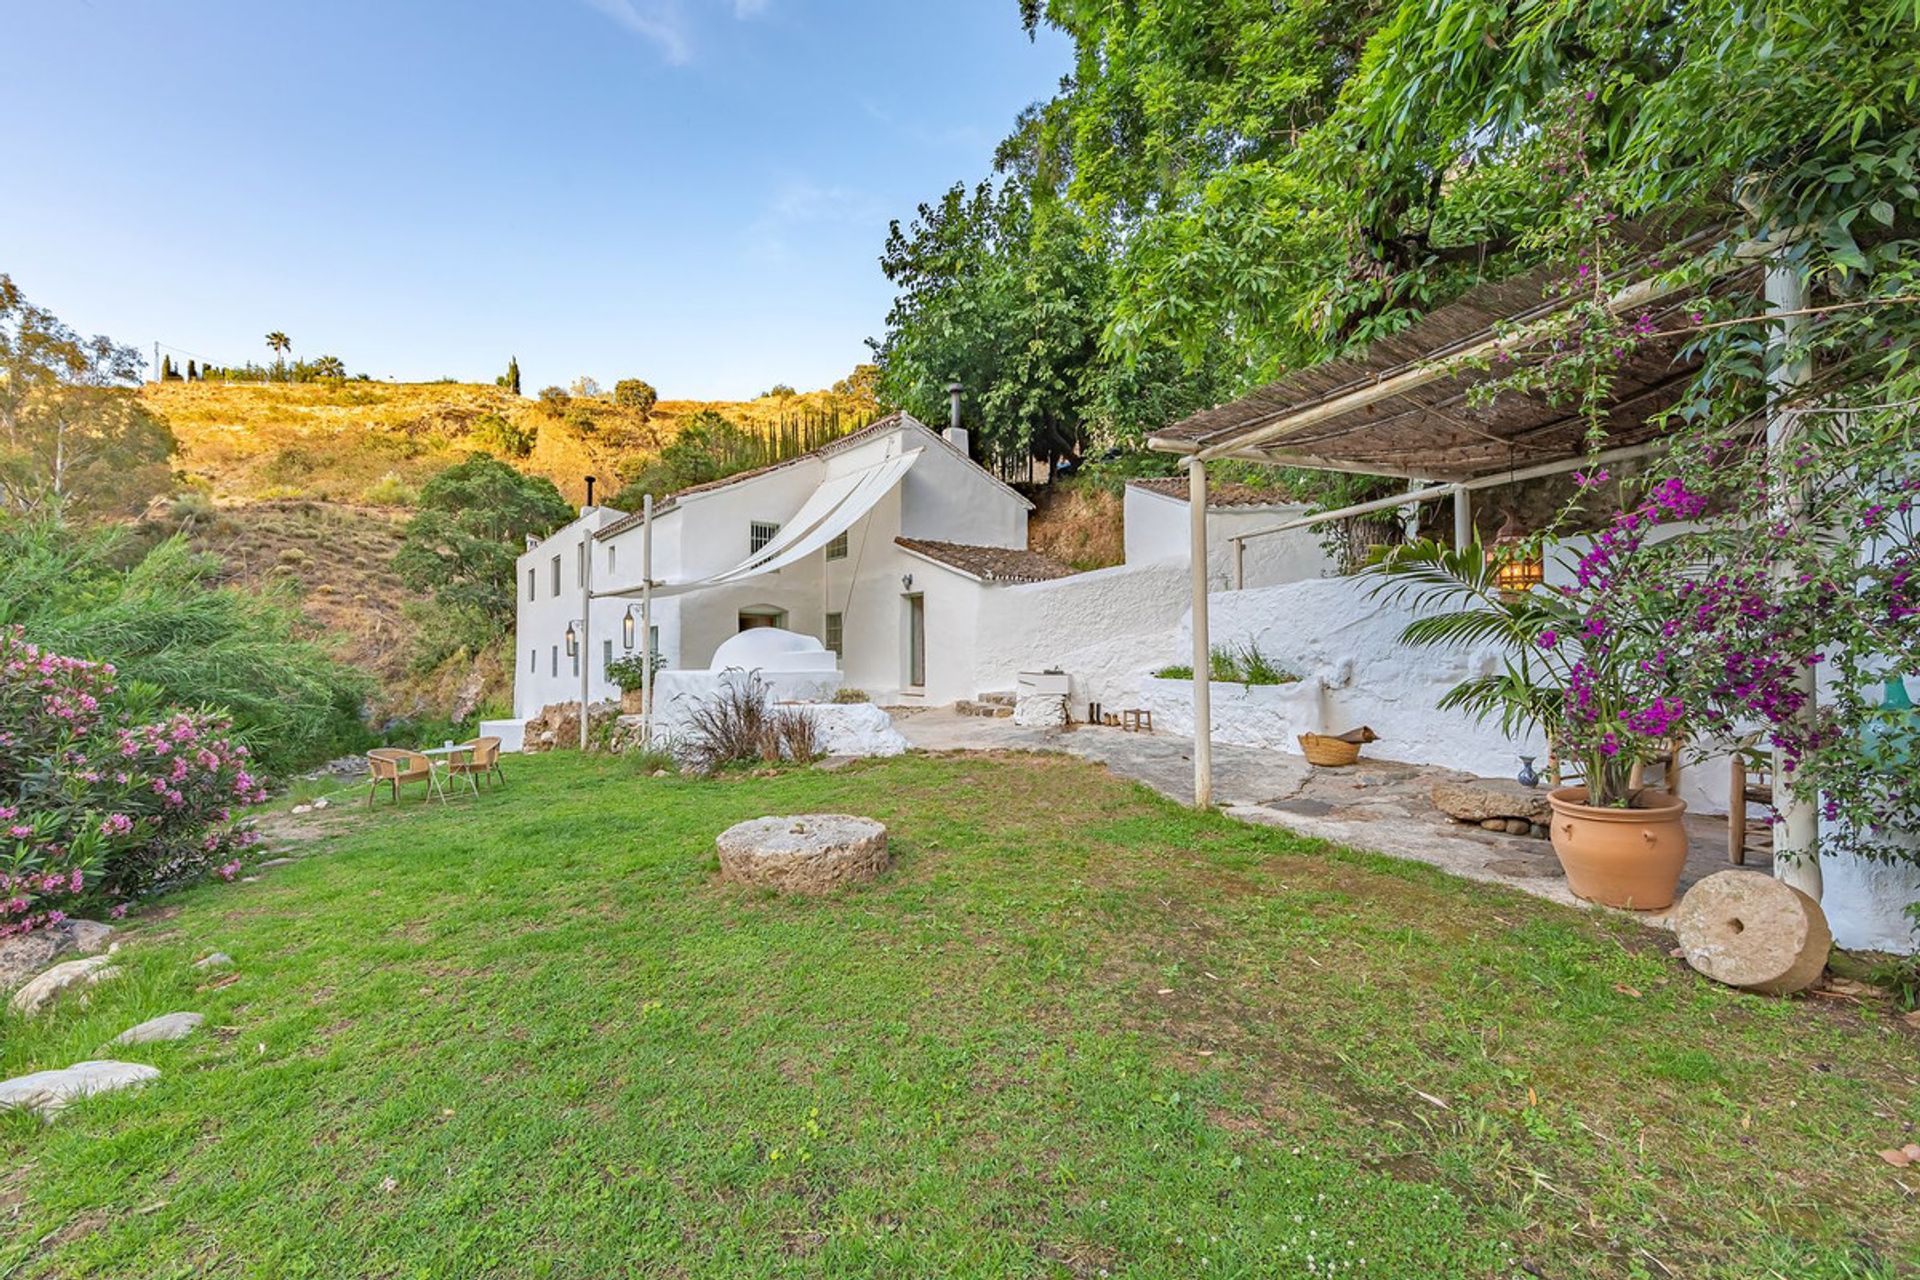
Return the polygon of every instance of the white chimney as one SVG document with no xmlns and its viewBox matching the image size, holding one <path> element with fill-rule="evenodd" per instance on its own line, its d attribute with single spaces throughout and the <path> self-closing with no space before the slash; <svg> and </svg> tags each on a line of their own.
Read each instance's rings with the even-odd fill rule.
<svg viewBox="0 0 1920 1280">
<path fill-rule="evenodd" d="M 961 424 L 963 385 L 956 379 L 950 383 L 947 389 L 950 397 L 950 424 L 942 433 L 943 437 L 963 455 L 970 457 L 970 447 L 969 433 Z"/>
</svg>

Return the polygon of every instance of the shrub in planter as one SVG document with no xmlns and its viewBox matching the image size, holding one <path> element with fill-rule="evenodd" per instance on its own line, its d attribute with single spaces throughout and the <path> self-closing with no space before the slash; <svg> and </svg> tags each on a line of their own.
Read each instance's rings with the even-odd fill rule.
<svg viewBox="0 0 1920 1280">
<path fill-rule="evenodd" d="M 116 687 L 113 666 L 49 653 L 25 641 L 16 630 L 0 631 L 0 795 L 0 938 L 56 923 L 77 911 L 109 907 L 116 916 L 134 898 L 176 887 L 217 869 L 231 877 L 236 852 L 257 841 L 254 832 L 233 820 L 233 807 L 263 800 L 266 794 L 249 768 L 248 750 L 230 740 L 227 721 L 199 712 L 158 713 L 158 692 L 148 686 Z"/>
</svg>

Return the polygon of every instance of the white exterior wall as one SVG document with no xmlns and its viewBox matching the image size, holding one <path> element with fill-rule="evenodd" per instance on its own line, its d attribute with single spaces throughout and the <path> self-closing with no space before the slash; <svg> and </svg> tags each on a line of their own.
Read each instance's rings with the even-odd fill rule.
<svg viewBox="0 0 1920 1280">
<path fill-rule="evenodd" d="M 1188 501 L 1130 484 L 1124 490 L 1123 509 L 1125 557 L 1128 565 L 1174 560 L 1187 562 L 1191 539 Z M 1247 541 L 1242 565 L 1247 587 L 1274 585 L 1326 576 L 1337 572 L 1337 561 L 1322 548 L 1318 531 L 1309 528 Z M 1274 504 L 1259 506 L 1210 507 L 1208 515 L 1208 577 L 1215 589 L 1226 590 L 1233 586 L 1233 549 L 1229 537 L 1270 527 L 1311 514 L 1312 508 L 1299 504 Z"/>
<path fill-rule="evenodd" d="M 1043 582 L 992 588 L 983 599 L 974 647 L 972 680 L 976 692 L 1011 691 L 1019 671 L 1054 668 L 1071 676 L 1068 709 L 1075 718 L 1084 718 L 1088 701 L 1099 701 L 1112 711 L 1136 705 L 1146 673 L 1178 659 L 1175 636 L 1186 609 L 1188 578 L 1185 560 L 1129 564 Z"/>
<path fill-rule="evenodd" d="M 738 632 L 741 611 L 770 608 L 785 613 L 784 628 L 826 639 L 826 614 L 842 613 L 844 681 L 882 702 L 939 705 L 976 694 L 972 654 L 981 599 L 994 588 L 903 550 L 897 536 L 988 546 L 1025 547 L 1028 504 L 922 425 L 908 422 L 854 445 L 680 497 L 653 520 L 655 581 L 691 581 L 734 567 L 750 553 L 750 525 L 756 521 L 786 523 L 822 482 L 917 447 L 921 456 L 899 485 L 848 530 L 848 556 L 828 562 L 824 549 L 796 564 L 731 585 L 654 599 L 652 611 L 663 661 L 669 670 L 705 669 L 718 645 Z M 575 522 L 518 559 L 515 715 L 528 718 L 550 704 L 579 698 L 579 682 L 562 644 L 566 623 L 580 616 L 580 592 L 573 570 L 582 522 Z M 595 544 L 594 590 L 637 587 L 641 580 L 643 530 L 637 525 Z M 621 620 L 635 598 L 594 600 L 589 645 L 590 699 L 614 698 L 619 692 L 604 674 L 604 641 L 613 640 L 615 658 L 622 657 Z M 908 672 L 907 591 L 901 579 L 910 573 L 926 604 L 927 684 L 917 691 L 903 687 Z M 552 554 L 562 555 L 562 591 L 553 597 L 547 575 Z M 623 514 L 603 507 L 587 523 L 599 530 Z M 535 599 L 526 599 L 525 572 L 530 565 L 538 573 Z M 562 645 L 558 678 L 550 675 L 552 645 Z"/>
</svg>

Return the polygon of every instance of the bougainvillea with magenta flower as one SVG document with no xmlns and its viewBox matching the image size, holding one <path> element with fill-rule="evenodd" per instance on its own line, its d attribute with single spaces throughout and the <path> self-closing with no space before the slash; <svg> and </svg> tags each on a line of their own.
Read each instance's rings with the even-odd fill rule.
<svg viewBox="0 0 1920 1280">
<path fill-rule="evenodd" d="M 46 652 L 9 629 L 0 631 L 0 785 L 0 938 L 52 925 L 81 910 L 121 911 L 133 899 L 196 879 L 256 841 L 254 832 L 232 818 L 235 809 L 265 799 L 265 791 L 249 766 L 248 750 L 229 739 L 225 721 L 202 713 L 174 712 L 148 719 L 151 690 L 117 688 L 113 666 Z"/>
</svg>

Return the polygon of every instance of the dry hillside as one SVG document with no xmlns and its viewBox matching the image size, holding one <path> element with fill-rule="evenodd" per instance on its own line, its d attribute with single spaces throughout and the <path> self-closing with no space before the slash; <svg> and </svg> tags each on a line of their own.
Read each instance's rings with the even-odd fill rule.
<svg viewBox="0 0 1920 1280">
<path fill-rule="evenodd" d="M 220 555 L 228 581 L 254 587 L 283 583 L 297 592 L 314 631 L 335 640 L 342 658 L 376 675 L 382 691 L 374 716 L 459 719 L 510 699 L 511 677 L 498 653 L 450 660 L 427 672 L 417 669 L 428 640 L 411 606 L 419 604 L 390 567 L 418 488 L 434 473 L 478 449 L 502 457 L 526 472 L 548 476 L 575 504 L 584 499 L 584 475 L 603 476 L 602 498 L 618 488 L 621 471 L 645 460 L 676 435 L 680 420 L 703 409 L 715 410 L 741 426 L 768 426 L 808 408 L 859 415 L 861 406 L 823 391 L 744 402 L 661 401 L 646 416 L 603 399 L 575 400 L 563 414 L 497 387 L 451 383 L 405 384 L 370 382 L 267 384 L 169 383 L 148 385 L 138 394 L 170 424 L 180 446 L 175 465 L 189 494 L 143 526 L 154 537 L 182 529 L 197 548 Z"/>
</svg>

